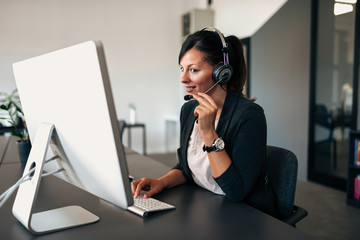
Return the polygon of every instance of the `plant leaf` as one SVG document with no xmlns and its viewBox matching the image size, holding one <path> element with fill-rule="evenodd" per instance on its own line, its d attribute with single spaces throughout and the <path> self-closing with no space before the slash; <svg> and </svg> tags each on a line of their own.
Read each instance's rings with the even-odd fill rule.
<svg viewBox="0 0 360 240">
<path fill-rule="evenodd" d="M 7 111 L 8 109 L 6 105 L 4 104 L 3 103 L 0 107 L 2 109 Z"/>
</svg>

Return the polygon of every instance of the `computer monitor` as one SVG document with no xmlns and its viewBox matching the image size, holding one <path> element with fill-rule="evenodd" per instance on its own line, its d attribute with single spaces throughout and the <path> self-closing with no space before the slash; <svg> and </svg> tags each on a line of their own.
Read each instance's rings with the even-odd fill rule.
<svg viewBox="0 0 360 240">
<path fill-rule="evenodd" d="M 13 70 L 32 146 L 29 158 L 24 170 L 24 176 L 35 166 L 35 171 L 31 180 L 24 183 L 20 186 L 13 207 L 13 213 L 24 226 L 34 233 L 45 233 L 97 221 L 98 217 L 78 209 L 62 209 L 39 213 L 33 213 L 32 208 L 34 204 L 43 168 L 47 172 L 64 168 L 65 170 L 55 175 L 60 178 L 85 190 L 111 203 L 124 209 L 133 204 L 127 165 L 118 127 L 118 123 L 107 70 L 103 48 L 100 42 L 89 41 L 13 64 Z M 81 224 L 69 219 L 75 211 L 77 216 L 73 218 L 86 218 Z M 46 164 L 45 161 L 55 155 L 61 157 Z M 58 220 L 61 215 L 65 215 L 64 220 Z M 60 223 L 48 223 L 52 221 L 60 221 Z"/>
</svg>

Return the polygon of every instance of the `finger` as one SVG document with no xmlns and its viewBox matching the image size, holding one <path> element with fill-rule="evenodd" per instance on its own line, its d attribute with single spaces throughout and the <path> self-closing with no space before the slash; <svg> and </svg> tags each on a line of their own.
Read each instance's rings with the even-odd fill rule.
<svg viewBox="0 0 360 240">
<path fill-rule="evenodd" d="M 202 106 L 203 105 L 198 105 L 194 110 L 194 116 L 196 117 L 200 117 L 200 115 L 202 115 L 207 111 L 206 107 Z"/>
<path fill-rule="evenodd" d="M 160 182 L 161 181 L 157 181 L 153 182 L 153 183 L 151 187 L 152 188 L 148 190 L 150 191 L 147 191 L 144 195 L 145 198 L 149 198 L 154 195 L 160 192 L 161 190 L 162 192 L 163 187 Z"/>
<path fill-rule="evenodd" d="M 217 106 L 214 100 L 213 99 L 213 98 L 206 94 L 201 92 L 200 92 L 197 94 L 201 97 L 202 97 L 208 101 L 212 106 L 217 108 Z"/>
<path fill-rule="evenodd" d="M 131 183 L 131 188 L 132 194 L 134 194 L 136 190 L 136 188 L 138 184 L 141 180 L 137 180 L 132 182 Z"/>
<path fill-rule="evenodd" d="M 207 112 L 209 109 L 205 106 L 199 105 L 194 109 L 194 113 L 197 113 L 195 114 L 200 115 Z"/>
<path fill-rule="evenodd" d="M 199 102 L 199 104 L 201 104 L 205 103 L 205 101 L 204 97 L 203 97 L 198 94 L 194 94 L 193 97 L 193 98 Z"/>
<path fill-rule="evenodd" d="M 155 189 L 152 189 L 148 191 L 144 194 L 144 198 L 149 198 L 159 192 L 158 191 L 158 190 L 154 188 Z"/>
<path fill-rule="evenodd" d="M 142 178 L 138 184 L 135 191 L 134 196 L 136 198 L 140 195 L 140 191 L 148 184 L 147 181 L 147 179 L 146 178 Z"/>
<path fill-rule="evenodd" d="M 194 110 L 194 115 L 200 117 L 200 116 L 204 116 L 218 112 L 217 111 L 217 109 L 212 106 L 210 106 L 198 105 Z"/>
<path fill-rule="evenodd" d="M 198 101 L 199 102 L 199 106 L 203 105 L 204 106 L 210 109 L 216 109 L 217 107 L 217 106 L 211 97 L 205 94 L 201 93 L 201 97 L 199 92 L 199 95 L 195 96 L 194 94 L 194 99 Z"/>
</svg>

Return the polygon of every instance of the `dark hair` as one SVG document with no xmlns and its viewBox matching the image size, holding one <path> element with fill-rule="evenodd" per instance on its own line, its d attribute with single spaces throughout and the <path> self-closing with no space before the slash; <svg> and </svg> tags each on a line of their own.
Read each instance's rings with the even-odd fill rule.
<svg viewBox="0 0 360 240">
<path fill-rule="evenodd" d="M 187 51 L 193 48 L 197 49 L 204 54 L 205 60 L 209 62 L 213 67 L 224 61 L 223 56 L 222 48 L 223 48 L 221 40 L 217 33 L 212 31 L 202 30 L 189 35 L 183 43 L 179 55 L 179 63 Z M 240 40 L 235 36 L 232 35 L 225 38 L 226 43 L 229 45 L 229 63 L 233 70 L 233 74 L 231 78 L 227 84 L 228 89 L 230 89 L 238 93 L 243 97 L 246 98 L 243 93 L 243 89 L 246 81 L 247 75 L 247 70 L 243 52 L 243 46 Z"/>
</svg>

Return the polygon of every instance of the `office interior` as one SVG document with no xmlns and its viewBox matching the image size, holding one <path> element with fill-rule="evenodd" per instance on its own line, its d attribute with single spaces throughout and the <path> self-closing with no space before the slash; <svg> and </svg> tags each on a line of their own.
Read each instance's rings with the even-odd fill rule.
<svg viewBox="0 0 360 240">
<path fill-rule="evenodd" d="M 12 63 L 89 40 L 99 40 L 103 42 L 118 119 L 130 120 L 130 106 L 136 106 L 136 121 L 146 124 L 146 136 L 147 154 L 155 156 L 175 152 L 179 136 L 178 117 L 185 93 L 179 79 L 178 54 L 182 41 L 183 15 L 196 9 L 210 10 L 214 12 L 213 25 L 227 35 L 233 34 L 244 40 L 249 68 L 247 95 L 256 98 L 256 102 L 263 107 L 267 119 L 268 131 L 268 144 L 291 150 L 298 158 L 298 194 L 304 193 L 298 200 L 320 205 L 322 200 L 312 195 L 309 189 L 329 189 L 339 200 L 346 210 L 360 215 L 359 208 L 346 205 L 347 168 L 349 153 L 348 135 L 350 131 L 359 129 L 358 90 L 358 55 L 360 22 L 356 17 L 360 5 L 355 1 L 346 4 L 353 9 L 339 15 L 334 14 L 335 5 L 345 1 L 323 0 L 259 0 L 255 1 L 237 0 L 208 1 L 204 0 L 154 0 L 150 1 L 134 0 L 109 0 L 47 1 L 1 0 L 0 5 L 0 91 L 9 92 L 16 87 L 12 71 Z M 341 101 L 343 85 L 352 87 L 351 107 L 344 123 L 329 126 L 318 121 L 316 109 L 323 108 L 331 117 L 344 109 Z M 142 132 L 132 129 L 132 149 L 142 153 Z M 318 233 L 311 233 L 320 239 L 332 239 L 330 235 Z M 314 216 L 309 208 L 309 216 L 302 221 L 310 221 Z M 360 236 L 358 231 L 345 236 Z M 328 216 L 325 209 L 324 216 L 336 219 L 336 215 Z"/>
</svg>

